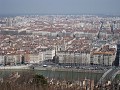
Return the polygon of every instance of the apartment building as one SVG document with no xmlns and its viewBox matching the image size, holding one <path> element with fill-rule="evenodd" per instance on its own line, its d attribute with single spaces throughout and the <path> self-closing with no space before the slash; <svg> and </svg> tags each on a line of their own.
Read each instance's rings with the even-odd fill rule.
<svg viewBox="0 0 120 90">
<path fill-rule="evenodd" d="M 71 51 L 60 51 L 56 54 L 59 56 L 59 63 L 71 63 L 84 64 L 90 64 L 90 53 L 88 52 L 79 52 L 75 51 L 77 52 Z"/>
<path fill-rule="evenodd" d="M 4 59 L 3 55 L 0 55 L 0 64 L 3 64 L 4 60 Z"/>
<path fill-rule="evenodd" d="M 8 54 L 4 55 L 0 55 L 0 64 L 6 65 L 4 64 L 9 65 L 16 65 L 17 63 L 21 63 L 21 61 L 22 57 L 20 55 L 16 54 Z"/>
<path fill-rule="evenodd" d="M 39 53 L 32 53 L 29 55 L 30 61 L 29 59 L 30 63 L 39 63 L 43 61 L 43 53 L 41 52 L 37 52 Z"/>
<path fill-rule="evenodd" d="M 99 50 L 97 52 L 97 50 L 91 53 L 91 64 L 105 65 L 110 65 L 108 66 L 112 65 L 114 60 L 115 60 L 116 54 L 116 49 L 114 48 L 109 48 L 109 45 L 105 46 L 104 46 Z"/>
<path fill-rule="evenodd" d="M 55 55 L 55 49 L 51 48 L 46 49 L 44 52 L 43 50 L 43 55 L 44 57 L 43 58 L 44 60 L 53 59 L 53 58 Z"/>
</svg>

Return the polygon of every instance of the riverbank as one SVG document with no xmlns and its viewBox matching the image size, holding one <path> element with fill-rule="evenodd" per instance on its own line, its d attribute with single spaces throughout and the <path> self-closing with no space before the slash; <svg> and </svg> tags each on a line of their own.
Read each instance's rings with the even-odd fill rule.
<svg viewBox="0 0 120 90">
<path fill-rule="evenodd" d="M 106 71 L 100 70 L 89 70 L 81 69 L 69 68 L 65 68 L 51 67 L 36 67 L 33 69 L 38 70 L 43 70 L 56 71 L 70 71 L 79 72 L 83 72 L 96 73 L 105 73 L 107 71 L 105 70 Z"/>
<path fill-rule="evenodd" d="M 93 73 L 98 73 L 103 74 L 104 73 L 109 69 L 103 70 L 89 69 L 82 69 L 70 68 L 56 67 L 48 67 L 38 66 L 34 67 L 30 65 L 22 65 L 18 66 L 0 66 L 0 70 L 27 70 L 25 69 L 30 70 L 37 70 L 46 71 L 50 71 L 55 72 L 56 71 L 60 71 L 69 72 L 67 71 L 72 72 L 77 72 L 86 73 L 84 72 Z M 118 73 L 119 75 L 120 73 L 120 72 Z"/>
<path fill-rule="evenodd" d="M 22 65 L 18 66 L 0 66 L 1 71 L 3 68 L 3 70 L 16 69 L 30 69 L 30 65 Z"/>
<path fill-rule="evenodd" d="M 14 70 L 16 69 L 19 70 L 17 69 L 21 70 L 22 68 L 22 70 L 26 69 L 33 70 L 43 70 L 56 71 L 69 71 L 80 72 L 84 72 L 97 73 L 103 73 L 107 71 L 105 70 L 91 70 L 83 69 L 69 68 L 55 67 L 43 67 L 41 66 L 33 67 L 30 65 L 21 65 L 19 66 L 0 66 L 0 70 L 12 70 L 13 69 Z"/>
</svg>

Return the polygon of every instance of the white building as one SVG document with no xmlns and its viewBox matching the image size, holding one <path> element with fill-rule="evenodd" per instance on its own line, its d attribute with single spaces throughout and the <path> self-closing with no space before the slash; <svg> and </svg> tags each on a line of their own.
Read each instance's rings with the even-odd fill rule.
<svg viewBox="0 0 120 90">
<path fill-rule="evenodd" d="M 14 65 L 18 63 L 20 63 L 20 55 L 14 54 L 8 54 L 6 55 L 0 55 L 0 64 L 3 64 Z"/>
<path fill-rule="evenodd" d="M 94 52 L 92 56 L 91 61 L 93 64 L 106 65 L 112 65 L 114 60 L 115 60 L 115 55 L 116 57 L 115 52 Z"/>
<path fill-rule="evenodd" d="M 98 49 L 93 51 L 92 53 L 91 51 L 91 63 L 93 64 L 106 65 L 112 65 L 115 59 L 116 55 L 116 48 L 112 46 L 105 44 L 107 45 L 105 45 Z"/>
<path fill-rule="evenodd" d="M 53 58 L 55 55 L 55 49 L 48 49 L 44 51 L 43 54 L 43 58 L 44 60 L 53 59 Z"/>
<path fill-rule="evenodd" d="M 90 64 L 90 53 L 80 52 L 66 51 L 61 51 L 56 54 L 59 56 L 59 63 L 73 63 L 86 64 Z"/>
<path fill-rule="evenodd" d="M 39 63 L 43 61 L 43 53 L 41 52 L 37 53 L 33 53 L 29 55 L 30 61 L 30 63 Z"/>
<path fill-rule="evenodd" d="M 2 55 L 0 55 L 0 64 L 3 64 L 4 60 L 4 56 Z"/>
</svg>

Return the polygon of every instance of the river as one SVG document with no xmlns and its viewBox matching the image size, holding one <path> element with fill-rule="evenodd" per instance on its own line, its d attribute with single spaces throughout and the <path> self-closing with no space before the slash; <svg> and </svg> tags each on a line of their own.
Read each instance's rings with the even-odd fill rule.
<svg viewBox="0 0 120 90">
<path fill-rule="evenodd" d="M 44 76 L 47 78 L 53 78 L 61 80 L 71 80 L 72 81 L 77 80 L 81 80 L 86 78 L 87 79 L 93 79 L 96 83 L 98 81 L 103 74 L 104 73 L 97 73 L 82 71 L 84 72 L 70 71 L 59 71 L 45 70 L 0 70 L 0 77 L 6 77 L 12 73 L 15 72 L 24 73 L 25 72 L 29 72 L 43 75 Z"/>
</svg>

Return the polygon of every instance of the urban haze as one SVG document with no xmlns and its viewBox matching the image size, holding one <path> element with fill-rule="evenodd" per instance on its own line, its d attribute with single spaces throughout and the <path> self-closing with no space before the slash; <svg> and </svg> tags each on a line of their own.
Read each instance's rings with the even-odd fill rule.
<svg viewBox="0 0 120 90">
<path fill-rule="evenodd" d="M 0 0 L 0 90 L 120 90 L 120 9 L 119 0 Z"/>
</svg>

